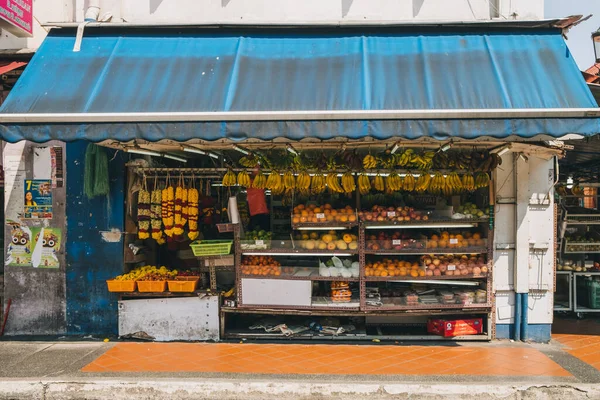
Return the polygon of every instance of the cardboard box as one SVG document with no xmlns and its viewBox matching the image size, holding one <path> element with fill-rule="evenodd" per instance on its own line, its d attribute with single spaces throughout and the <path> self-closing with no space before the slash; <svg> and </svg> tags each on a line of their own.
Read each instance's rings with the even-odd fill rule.
<svg viewBox="0 0 600 400">
<path fill-rule="evenodd" d="M 483 321 L 480 317 L 476 319 L 452 320 L 432 319 L 428 321 L 427 328 L 428 333 L 439 335 L 445 337 L 451 337 L 482 334 L 483 332 Z"/>
</svg>

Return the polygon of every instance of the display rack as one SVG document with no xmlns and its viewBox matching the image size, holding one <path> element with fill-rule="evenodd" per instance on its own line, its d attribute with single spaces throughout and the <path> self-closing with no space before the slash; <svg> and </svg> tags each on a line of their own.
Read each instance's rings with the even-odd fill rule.
<svg viewBox="0 0 600 400">
<path fill-rule="evenodd" d="M 554 307 L 554 311 L 573 311 L 573 273 L 570 271 L 556 271 L 557 281 L 559 276 L 564 277 L 567 281 L 566 285 L 562 285 L 562 287 L 567 286 L 567 301 L 557 299 L 558 295 L 555 295 Z"/>
<path fill-rule="evenodd" d="M 221 317 L 223 321 L 226 315 L 238 313 L 270 314 L 279 315 L 320 315 L 343 316 L 402 315 L 424 316 L 474 314 L 485 315 L 487 322 L 487 333 L 466 338 L 470 340 L 490 340 L 493 336 L 492 303 L 493 219 L 441 220 L 430 220 L 411 223 L 361 222 L 341 224 L 337 223 L 296 223 L 291 226 L 297 230 L 342 230 L 358 228 L 358 249 L 354 251 L 332 251 L 289 249 L 242 250 L 240 246 L 240 232 L 238 227 L 234 231 L 234 237 L 237 303 L 236 307 L 223 308 Z M 359 283 L 359 293 L 358 302 L 354 308 L 347 305 L 335 304 L 330 307 L 313 305 L 303 306 L 244 304 L 244 297 L 242 279 L 253 279 L 276 280 L 343 281 Z M 377 255 L 415 256 L 428 254 L 441 255 L 450 253 L 455 254 L 486 254 L 488 274 L 472 275 L 424 277 L 374 277 L 365 275 L 366 256 Z M 375 251 L 366 250 L 366 232 L 373 229 L 418 229 L 434 228 L 463 229 L 479 228 L 486 233 L 485 246 L 474 247 L 413 250 Z M 372 282 L 382 282 L 419 283 L 435 285 L 466 285 L 486 290 L 487 297 L 485 303 L 457 304 L 424 304 L 414 305 L 390 304 L 379 307 L 367 305 L 366 286 Z M 306 276 L 281 275 L 275 276 L 243 275 L 241 271 L 241 260 L 244 255 L 267 256 L 334 256 L 358 256 L 360 274 L 359 278 L 325 277 L 310 274 Z M 250 337 L 261 337 L 250 333 L 245 334 L 233 332 L 225 336 L 229 338 Z M 418 340 L 423 340 L 426 336 L 418 336 Z M 439 339 L 438 335 L 428 338 Z M 373 339 L 374 335 L 364 335 Z M 411 336 L 402 337 L 409 340 Z M 224 321 L 222 330 L 225 333 Z"/>
<path fill-rule="evenodd" d="M 590 307 L 586 307 L 579 304 L 580 302 L 578 296 L 578 279 L 589 277 L 600 277 L 600 272 L 572 272 L 573 280 L 573 311 L 577 313 L 596 313 L 600 312 L 600 304 L 597 304 L 597 308 Z M 600 292 L 599 295 L 594 301 L 595 302 L 600 303 Z"/>
</svg>

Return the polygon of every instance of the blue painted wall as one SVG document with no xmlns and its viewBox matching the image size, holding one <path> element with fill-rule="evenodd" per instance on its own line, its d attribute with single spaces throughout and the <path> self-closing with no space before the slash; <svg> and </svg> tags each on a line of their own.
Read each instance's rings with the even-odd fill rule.
<svg viewBox="0 0 600 400">
<path fill-rule="evenodd" d="M 546 343 L 550 341 L 551 337 L 551 324 L 528 324 L 528 341 L 542 343 Z M 496 324 L 496 339 L 514 339 L 514 324 Z"/>
<path fill-rule="evenodd" d="M 124 218 L 124 196 L 126 172 L 124 152 L 119 152 L 113 160 L 114 150 L 106 149 L 109 160 L 110 196 L 88 200 L 83 194 L 84 161 L 88 141 L 76 141 L 66 145 L 67 172 L 66 211 L 67 218 L 66 253 L 66 290 L 67 334 L 74 335 L 84 334 L 105 335 L 118 334 L 117 296 L 107 291 L 105 280 L 122 273 L 123 269 L 123 241 L 112 243 L 103 241 L 100 232 L 116 228 L 123 232 Z"/>
</svg>

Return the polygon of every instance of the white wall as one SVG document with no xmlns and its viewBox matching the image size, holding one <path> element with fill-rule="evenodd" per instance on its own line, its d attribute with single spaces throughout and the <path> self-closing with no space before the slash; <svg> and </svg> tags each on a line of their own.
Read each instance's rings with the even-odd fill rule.
<svg viewBox="0 0 600 400">
<path fill-rule="evenodd" d="M 297 23 L 308 22 L 368 21 L 373 20 L 387 21 L 434 20 L 444 21 L 473 20 L 488 20 L 492 18 L 511 18 L 514 13 L 517 19 L 543 19 L 544 0 L 100 0 L 103 13 L 110 12 L 115 20 L 139 23 L 147 22 L 160 23 L 254 22 L 252 23 L 285 22 Z M 40 23 L 82 21 L 85 8 L 90 0 L 34 0 L 34 37 L 29 39 L 19 39 L 4 31 L 0 34 L 0 49 L 37 48 L 45 36 L 45 31 L 41 28 Z"/>
</svg>

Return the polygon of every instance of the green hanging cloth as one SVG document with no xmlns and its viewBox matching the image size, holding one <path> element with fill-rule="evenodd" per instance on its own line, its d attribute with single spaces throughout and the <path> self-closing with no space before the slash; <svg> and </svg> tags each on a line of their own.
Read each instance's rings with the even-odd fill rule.
<svg viewBox="0 0 600 400">
<path fill-rule="evenodd" d="M 106 196 L 109 192 L 108 157 L 103 148 L 92 143 L 90 143 L 87 147 L 85 155 L 84 170 L 84 194 L 89 199 L 99 196 Z"/>
</svg>

